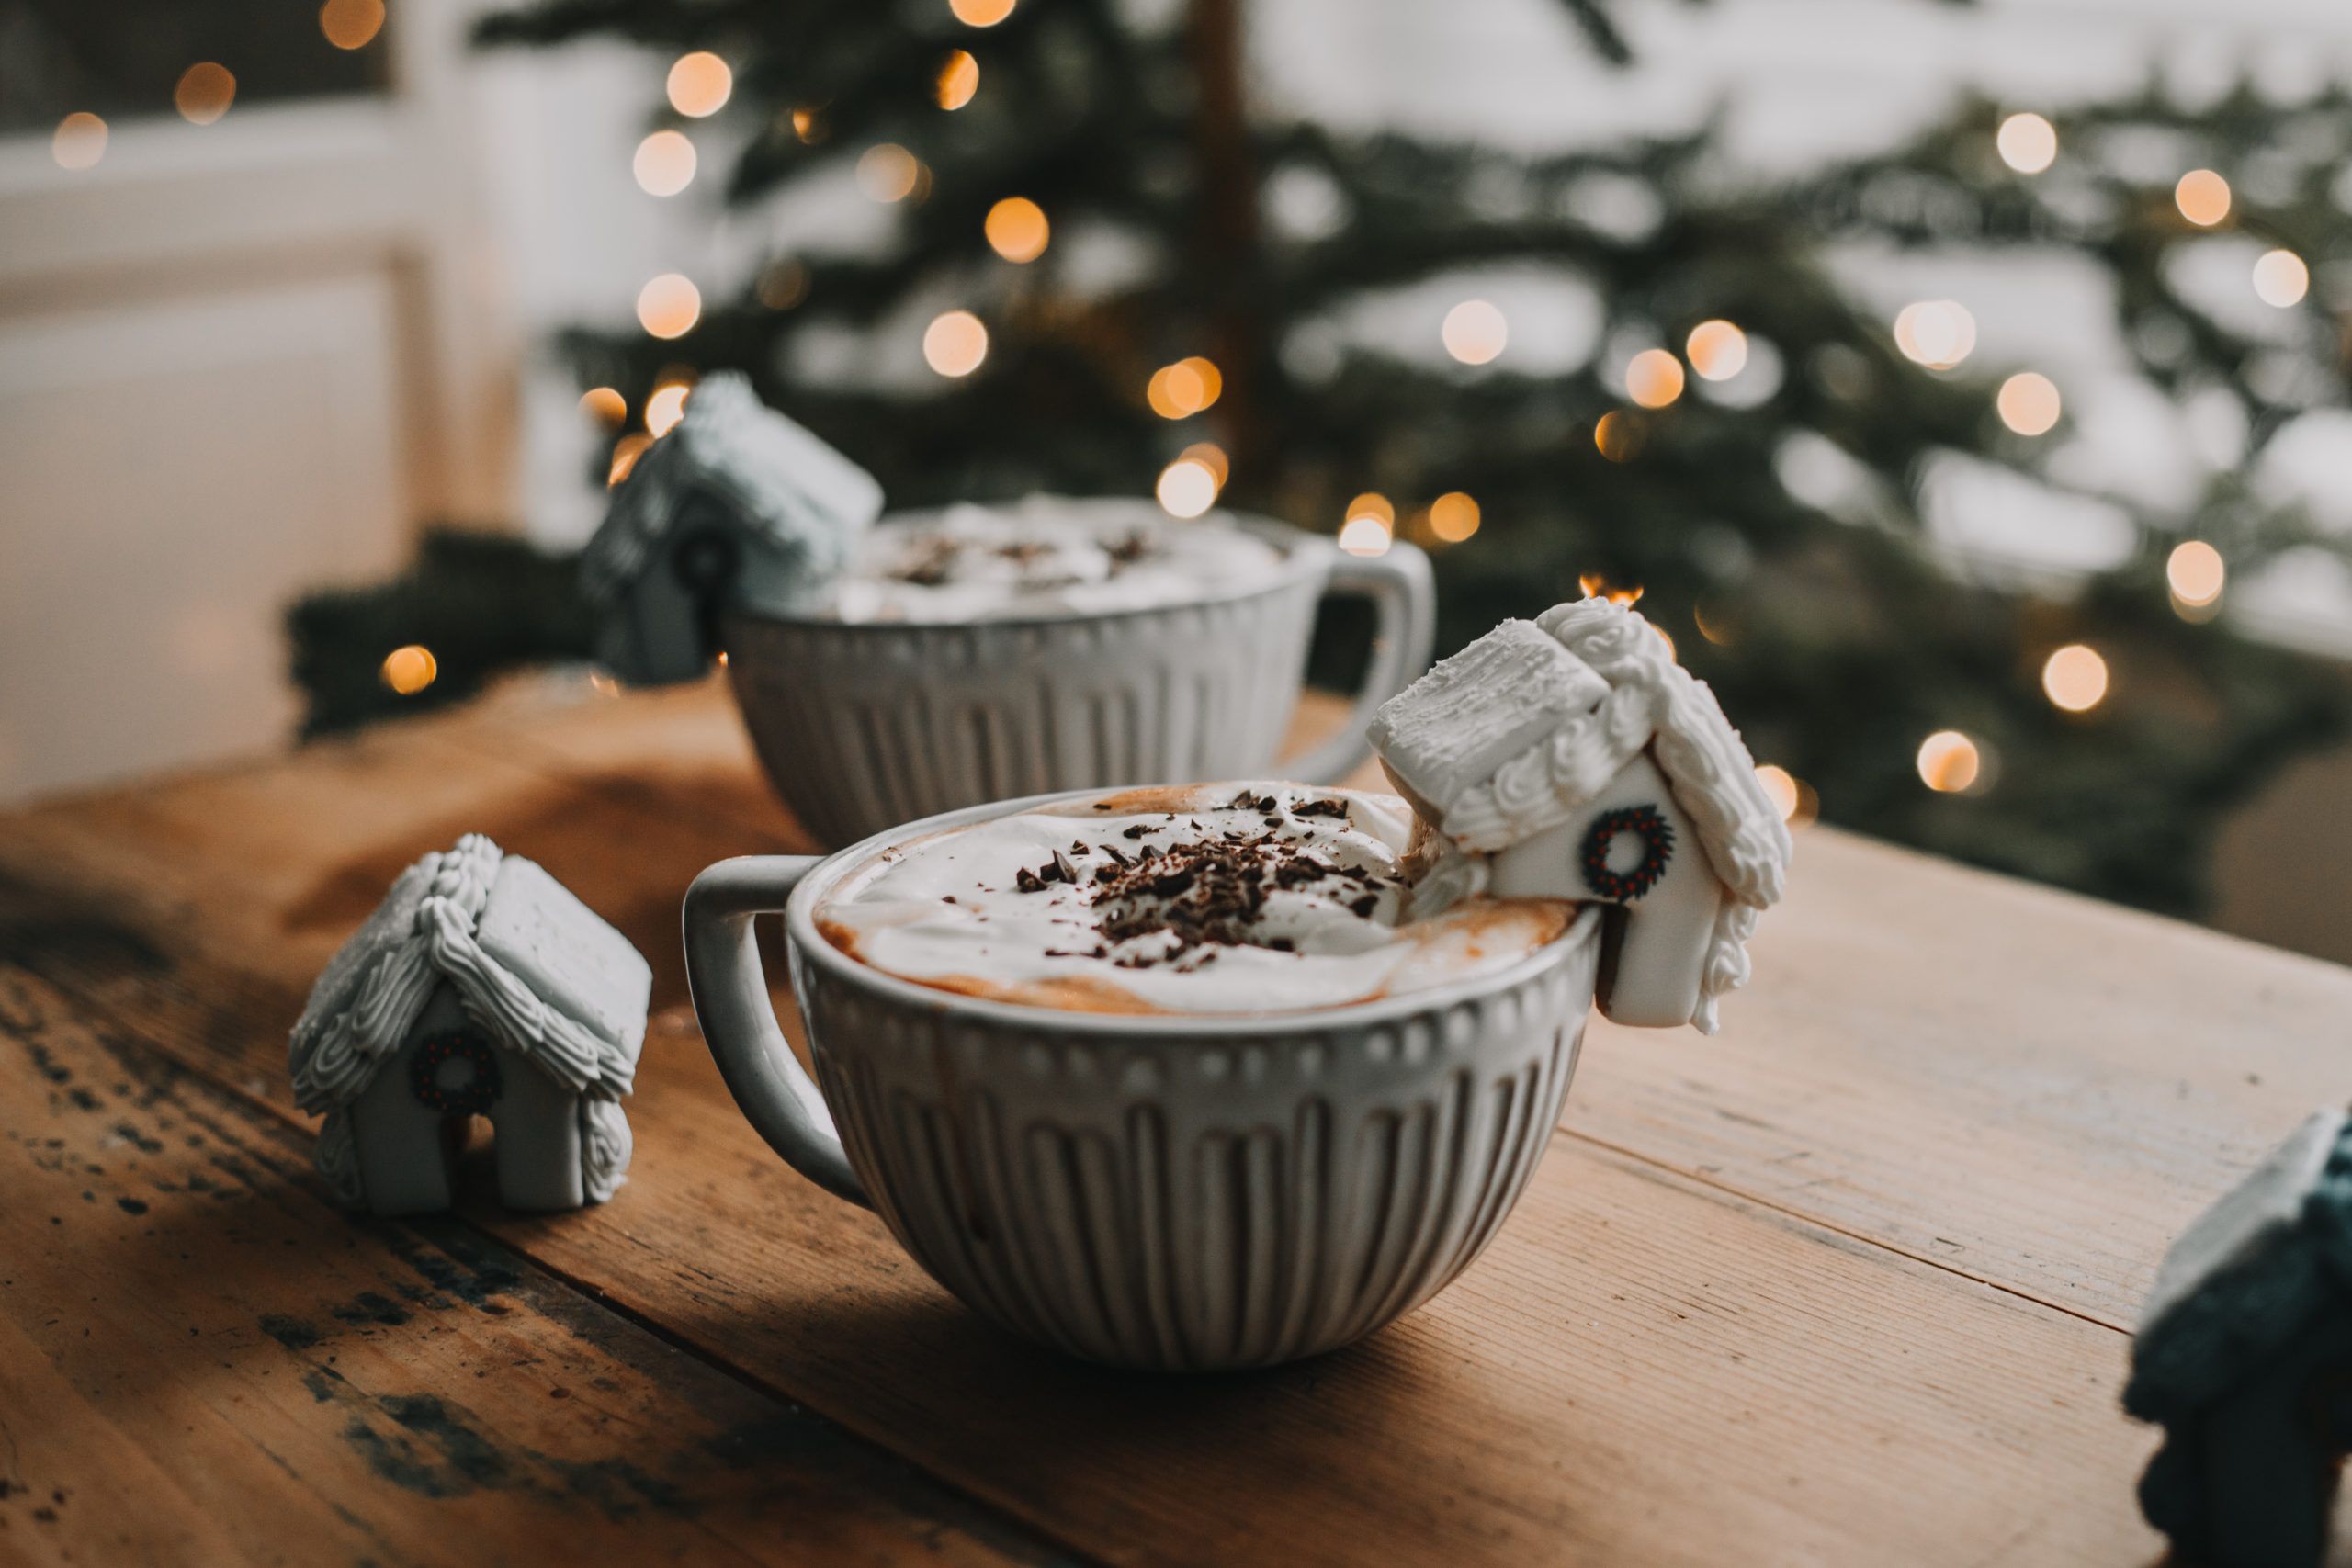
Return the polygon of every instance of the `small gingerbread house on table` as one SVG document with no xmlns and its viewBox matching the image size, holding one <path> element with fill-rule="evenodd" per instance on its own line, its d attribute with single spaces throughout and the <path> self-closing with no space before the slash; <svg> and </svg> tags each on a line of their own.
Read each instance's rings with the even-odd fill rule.
<svg viewBox="0 0 2352 1568">
<path fill-rule="evenodd" d="M 2352 1450 L 2352 1119 L 2333 1108 L 2312 1115 L 2250 1175 L 2190 1225 L 2168 1250 L 2143 1309 L 2123 1402 L 2130 1415 L 2162 1425 L 2166 1436 L 2139 1485 L 2143 1511 L 2186 1561 L 2223 1568 L 2318 1568 L 2331 1540 L 2330 1517 L 2344 1459 Z"/>
<path fill-rule="evenodd" d="M 582 591 L 602 615 L 598 658 L 619 677 L 639 685 L 690 680 L 707 673 L 719 650 L 718 617 L 731 604 L 786 613 L 808 606 L 848 567 L 854 540 L 877 517 L 884 501 L 879 484 L 854 462 L 790 419 L 766 407 L 740 372 L 709 376 L 692 391 L 678 423 L 644 452 L 613 495 L 605 519 L 582 553 Z"/>
<path fill-rule="evenodd" d="M 427 855 L 401 875 L 380 908 L 329 963 L 291 1036 L 290 1065 L 297 1104 L 325 1116 L 315 1158 L 337 1201 L 385 1215 L 447 1209 L 453 1185 L 443 1130 L 453 1116 L 483 1114 L 494 1126 L 494 1160 L 501 1198 L 512 1209 L 559 1210 L 608 1198 L 624 1179 L 632 1147 L 619 1100 L 630 1092 L 646 1026 L 651 973 L 634 947 L 532 861 L 504 853 L 486 837 L 469 834 L 452 850 Z"/>
<path fill-rule="evenodd" d="M 1635 610 L 1594 597 L 1557 606 L 1534 621 L 1508 621 L 1441 664 L 1378 712 L 1369 732 L 1391 781 L 1491 893 L 1600 900 L 1624 910 L 1609 935 L 1599 1002 L 1606 1015 L 1624 1024 L 1716 1028 L 1716 998 L 1747 980 L 1747 943 L 1759 912 L 1780 897 L 1792 846 L 1787 828 L 1756 776 L 1752 759 L 1707 686 L 1677 664 L 1669 646 Z"/>
</svg>

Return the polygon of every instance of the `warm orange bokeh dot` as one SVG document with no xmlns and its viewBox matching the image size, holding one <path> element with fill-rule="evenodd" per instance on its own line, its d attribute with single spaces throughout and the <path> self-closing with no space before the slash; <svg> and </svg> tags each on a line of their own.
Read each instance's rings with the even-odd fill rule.
<svg viewBox="0 0 2352 1568">
<path fill-rule="evenodd" d="M 1197 518 L 1213 505 L 1223 482 L 1218 473 L 1204 461 L 1186 456 L 1170 464 L 1161 472 L 1154 490 L 1161 507 L 1176 519 Z"/>
<path fill-rule="evenodd" d="M 608 486 L 615 486 L 626 479 L 641 456 L 653 444 L 653 436 L 641 433 L 633 433 L 621 437 L 616 444 L 612 453 L 607 479 Z"/>
<path fill-rule="evenodd" d="M 949 7 L 956 18 L 967 25 L 980 28 L 994 26 L 1007 18 L 1015 7 L 1016 0 L 949 0 Z"/>
<path fill-rule="evenodd" d="M 708 51 L 695 51 L 680 57 L 672 66 L 666 79 L 667 96 L 675 111 L 689 118 L 704 118 L 715 113 L 729 100 L 732 85 L 731 70 L 721 57 Z"/>
<path fill-rule="evenodd" d="M 1737 377 L 1748 360 L 1748 345 L 1746 334 L 1735 323 L 1718 319 L 1702 321 L 1691 330 L 1685 344 L 1692 369 L 1702 378 L 1712 381 L 1724 381 Z"/>
<path fill-rule="evenodd" d="M 691 383 L 669 382 L 658 387 L 647 399 L 644 414 L 647 433 L 657 439 L 672 431 L 683 418 L 686 402 L 692 389 Z"/>
<path fill-rule="evenodd" d="M 637 184 L 650 195 L 664 197 L 679 194 L 692 182 L 697 168 L 697 154 L 692 141 L 675 130 L 656 130 L 643 139 L 633 156 L 632 169 Z"/>
<path fill-rule="evenodd" d="M 2200 608 L 2215 603 L 2223 592 L 2227 577 L 2226 565 L 2219 551 L 2208 542 L 2191 539 L 2176 547 L 2167 558 L 2166 576 L 2171 592 L 2181 604 L 2192 608 Z"/>
<path fill-rule="evenodd" d="M 911 152 L 896 143 L 883 143 L 869 148 L 859 157 L 855 174 L 861 188 L 867 197 L 878 202 L 890 203 L 903 199 L 914 191 L 921 175 L 921 164 Z"/>
<path fill-rule="evenodd" d="M 196 125 L 210 125 L 224 116 L 233 102 L 237 85 L 233 74 L 217 62 L 206 62 L 190 66 L 179 78 L 174 93 L 175 106 L 185 119 Z"/>
<path fill-rule="evenodd" d="M 1048 246 L 1051 228 L 1044 211 L 1035 202 L 1024 197 L 1010 197 L 994 203 L 985 219 L 984 232 L 992 250 L 1008 261 L 1023 264 L 1035 260 Z"/>
<path fill-rule="evenodd" d="M 1928 787 L 1941 794 L 1965 792 L 1977 784 L 1982 773 L 1982 753 L 1976 742 L 1966 735 L 1951 729 L 1933 733 L 1921 743 L 1917 759 L 1917 773 Z"/>
<path fill-rule="evenodd" d="M 976 59 L 967 51 L 957 50 L 950 52 L 943 63 L 935 82 L 935 99 L 943 109 L 952 111 L 960 108 L 969 102 L 977 91 L 979 80 L 979 69 Z"/>
<path fill-rule="evenodd" d="M 96 165 L 103 156 L 109 135 L 107 122 L 96 114 L 78 111 L 62 117 L 52 137 L 52 157 L 60 166 L 71 171 L 81 171 Z"/>
<path fill-rule="evenodd" d="M 417 694 L 430 685 L 437 676 L 437 660 L 430 649 L 421 645 L 407 645 L 394 649 L 385 657 L 379 670 L 384 684 L 396 694 L 404 696 Z"/>
<path fill-rule="evenodd" d="M 1442 494 L 1431 502 L 1429 514 L 1430 530 L 1439 540 L 1449 544 L 1463 542 L 1476 534 L 1481 523 L 1481 510 L 1474 498 L 1462 491 Z"/>
<path fill-rule="evenodd" d="M 2184 218 L 2199 227 L 2211 227 L 2220 223 L 2228 216 L 2232 204 L 2232 190 L 2223 176 L 2211 169 L 2196 169 L 2181 176 L 2175 188 L 2176 204 Z"/>
<path fill-rule="evenodd" d="M 701 304 L 699 291 L 691 280 L 677 273 L 661 275 L 646 283 L 637 301 L 638 316 L 644 330 L 656 338 L 673 339 L 691 330 L 699 319 Z"/>
<path fill-rule="evenodd" d="M 2045 661 L 2041 678 L 2045 694 L 2053 705 L 2067 712 L 2083 713 L 2098 705 L 2105 697 L 2110 685 L 2108 661 L 2095 649 L 2084 644 L 2071 644 L 2054 650 Z"/>
<path fill-rule="evenodd" d="M 1147 399 L 1156 413 L 1171 420 L 1184 418 L 1204 411 L 1216 401 L 1222 391 L 1222 376 L 1215 364 L 1203 356 L 1194 355 L 1156 371 L 1147 386 Z"/>
<path fill-rule="evenodd" d="M 1596 448 L 1608 460 L 1621 463 L 1629 461 L 1640 451 L 1647 434 L 1639 417 L 1618 411 L 1612 411 L 1602 415 L 1595 426 L 1594 438 Z"/>
<path fill-rule="evenodd" d="M 357 50 L 371 42 L 378 35 L 385 21 L 386 12 L 383 0 L 325 0 L 318 15 L 322 33 L 333 46 L 346 51 Z"/>
<path fill-rule="evenodd" d="M 936 373 L 952 378 L 969 375 L 985 361 L 989 341 L 985 325 L 970 311 L 956 310 L 938 315 L 926 329 L 922 345 L 926 363 Z"/>
<path fill-rule="evenodd" d="M 616 426 L 627 418 L 628 403 L 619 390 L 605 385 L 590 389 L 582 394 L 579 403 L 582 412 L 608 426 Z"/>
<path fill-rule="evenodd" d="M 1646 409 L 1663 409 L 1679 399 L 1687 384 L 1681 362 L 1668 350 L 1654 348 L 1636 354 L 1628 364 L 1626 374 L 1628 394 L 1636 404 Z"/>
<path fill-rule="evenodd" d="M 2056 426 L 2063 412 L 2063 400 L 2055 383 L 2037 372 L 2021 372 L 2006 378 L 1996 396 L 1996 408 L 2002 421 L 2009 429 L 2024 436 L 2040 436 Z"/>
</svg>

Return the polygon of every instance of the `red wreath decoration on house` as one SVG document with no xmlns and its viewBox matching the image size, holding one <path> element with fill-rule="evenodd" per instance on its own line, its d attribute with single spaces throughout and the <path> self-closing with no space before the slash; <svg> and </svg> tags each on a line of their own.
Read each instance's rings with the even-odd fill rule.
<svg viewBox="0 0 2352 1568">
<path fill-rule="evenodd" d="M 422 1043 L 413 1061 L 411 1081 L 413 1095 L 435 1112 L 478 1114 L 487 1112 L 499 1098 L 503 1086 L 501 1068 L 492 1045 L 465 1031 L 449 1031 L 429 1036 Z M 471 1077 L 464 1083 L 451 1089 L 439 1081 L 440 1067 L 452 1060 L 462 1060 L 471 1065 Z"/>
<path fill-rule="evenodd" d="M 1581 855 L 1583 878 L 1597 897 L 1616 901 L 1634 901 L 1655 886 L 1664 874 L 1674 850 L 1674 829 L 1653 805 L 1613 809 L 1596 818 L 1584 840 Z M 1636 833 L 1643 846 L 1643 857 L 1632 869 L 1623 872 L 1611 871 L 1609 863 L 1611 852 L 1619 834 Z"/>
</svg>

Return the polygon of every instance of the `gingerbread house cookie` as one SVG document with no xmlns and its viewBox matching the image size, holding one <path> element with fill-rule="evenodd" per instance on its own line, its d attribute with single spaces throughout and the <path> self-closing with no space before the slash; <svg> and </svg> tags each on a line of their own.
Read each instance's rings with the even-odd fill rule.
<svg viewBox="0 0 2352 1568">
<path fill-rule="evenodd" d="M 1687 1022 L 1712 1033 L 1719 998 L 1747 979 L 1747 942 L 1759 912 L 1780 897 L 1792 846 L 1788 829 L 1756 777 L 1752 759 L 1706 685 L 1678 665 L 1667 642 L 1632 608 L 1592 597 L 1555 607 L 1533 622 L 1508 621 L 1441 664 L 1378 712 L 1369 732 L 1389 777 L 1453 857 L 1482 864 L 1476 882 L 1498 896 L 1548 896 L 1607 902 L 1625 911 L 1600 1000 L 1605 1013 L 1623 1023 L 1662 1027 Z"/>
<path fill-rule="evenodd" d="M 389 1215 L 449 1208 L 453 1188 L 443 1128 L 453 1116 L 481 1114 L 492 1122 L 499 1195 L 510 1208 L 555 1211 L 608 1199 L 625 1179 L 632 1141 L 619 1100 L 630 1092 L 646 1025 L 651 973 L 637 949 L 532 861 L 504 853 L 486 837 L 469 834 L 452 850 L 424 856 L 400 877 L 380 907 L 328 964 L 290 1037 L 290 1070 L 298 1105 L 324 1116 L 315 1159 L 337 1201 Z"/>
<path fill-rule="evenodd" d="M 855 540 L 880 513 L 884 494 L 873 477 L 803 427 L 763 404 L 745 376 L 730 372 L 710 376 L 695 388 L 678 424 L 645 452 L 614 492 L 606 517 L 581 558 L 582 588 L 602 615 L 598 656 L 619 677 L 639 685 L 693 679 L 708 671 L 719 648 L 718 617 L 731 604 L 787 614 L 813 604 L 847 568 Z"/>
</svg>

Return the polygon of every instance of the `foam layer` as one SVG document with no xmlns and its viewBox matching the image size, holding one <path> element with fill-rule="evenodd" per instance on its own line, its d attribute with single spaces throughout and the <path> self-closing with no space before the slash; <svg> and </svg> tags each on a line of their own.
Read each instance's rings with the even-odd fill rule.
<svg viewBox="0 0 2352 1568">
<path fill-rule="evenodd" d="M 1465 898 L 1425 919 L 1402 918 L 1423 864 L 1409 812 L 1394 797 L 1276 784 L 1224 784 L 1136 790 L 952 829 L 892 849 L 849 874 L 816 913 L 820 931 L 839 948 L 881 971 L 942 989 L 1038 1006 L 1112 1012 L 1234 1013 L 1339 1007 L 1504 968 L 1562 935 L 1576 907 L 1566 900 Z"/>
<path fill-rule="evenodd" d="M 1187 522 L 1170 519 L 1147 503 L 1115 500 L 1080 501 L 1036 496 L 1006 507 L 954 506 L 934 516 L 882 524 L 864 535 L 846 577 L 834 587 L 823 613 L 843 621 L 956 622 L 1140 609 L 1226 593 L 1272 581 L 1284 558 L 1275 547 L 1213 516 Z"/>
</svg>

